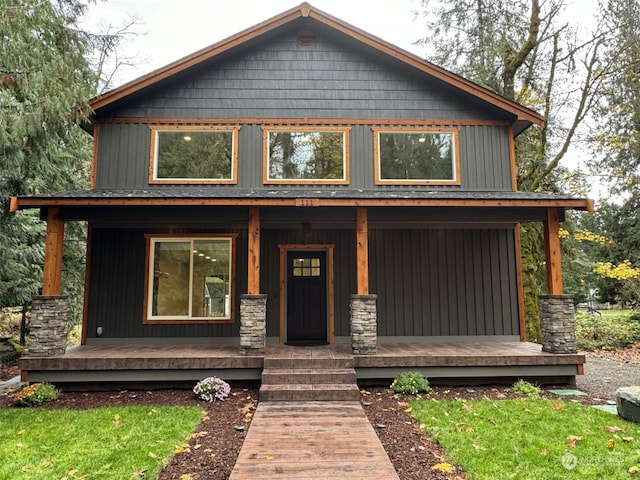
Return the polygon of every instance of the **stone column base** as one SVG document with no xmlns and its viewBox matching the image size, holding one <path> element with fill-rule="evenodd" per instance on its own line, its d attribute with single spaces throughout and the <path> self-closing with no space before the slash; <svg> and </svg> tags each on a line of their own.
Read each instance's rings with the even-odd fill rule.
<svg viewBox="0 0 640 480">
<path fill-rule="evenodd" d="M 30 318 L 29 356 L 48 357 L 52 356 L 63 355 L 66 351 L 68 328 L 68 296 L 33 296 Z"/>
<path fill-rule="evenodd" d="M 373 294 L 365 295 L 359 295 L 353 294 L 350 298 L 350 318 L 351 340 L 352 354 L 359 355 L 375 354 L 377 351 L 377 295 Z"/>
<path fill-rule="evenodd" d="M 542 335 L 542 350 L 546 352 L 558 354 L 573 354 L 577 353 L 575 316 L 574 312 L 573 295 L 539 295 L 538 299 L 540 315 Z"/>
<path fill-rule="evenodd" d="M 266 346 L 266 311 L 267 295 L 261 294 L 255 295 L 241 294 L 240 313 L 240 346 L 239 353 L 242 355 L 264 355 Z"/>
</svg>

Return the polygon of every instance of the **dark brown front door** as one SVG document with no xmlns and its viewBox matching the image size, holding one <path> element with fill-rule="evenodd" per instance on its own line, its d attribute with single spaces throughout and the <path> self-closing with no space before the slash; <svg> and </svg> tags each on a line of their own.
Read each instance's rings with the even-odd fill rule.
<svg viewBox="0 0 640 480">
<path fill-rule="evenodd" d="M 327 294 L 326 251 L 287 251 L 287 344 L 299 345 L 327 344 Z"/>
</svg>

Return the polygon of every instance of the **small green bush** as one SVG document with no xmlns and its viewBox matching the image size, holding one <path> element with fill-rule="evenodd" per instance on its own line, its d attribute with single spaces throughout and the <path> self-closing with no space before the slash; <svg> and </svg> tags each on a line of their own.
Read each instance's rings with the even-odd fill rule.
<svg viewBox="0 0 640 480">
<path fill-rule="evenodd" d="M 627 346 L 640 341 L 640 323 L 636 320 L 638 317 L 634 315 L 589 315 L 582 313 L 576 313 L 576 339 L 578 348 L 589 351 L 604 350 L 616 350 L 626 348 Z"/>
<path fill-rule="evenodd" d="M 427 379 L 419 372 L 402 372 L 395 378 L 390 387 L 393 392 L 398 393 L 415 395 L 421 392 L 429 392 L 431 388 Z"/>
<path fill-rule="evenodd" d="M 60 393 L 53 384 L 46 383 L 36 383 L 25 387 L 17 393 L 14 399 L 16 405 L 24 407 L 30 407 L 42 403 L 55 400 L 59 397 Z"/>
<path fill-rule="evenodd" d="M 520 379 L 513 385 L 513 391 L 518 394 L 528 397 L 537 397 L 540 395 L 541 391 L 540 387 L 524 380 Z"/>
</svg>

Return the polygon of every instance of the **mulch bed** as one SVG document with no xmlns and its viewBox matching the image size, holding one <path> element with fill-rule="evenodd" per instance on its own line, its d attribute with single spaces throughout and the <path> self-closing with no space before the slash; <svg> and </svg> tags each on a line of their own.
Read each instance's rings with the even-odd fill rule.
<svg viewBox="0 0 640 480">
<path fill-rule="evenodd" d="M 42 405 L 36 408 L 62 408 L 83 409 L 103 406 L 154 405 L 200 405 L 206 414 L 189 439 L 189 447 L 174 456 L 159 476 L 159 480 L 183 479 L 198 480 L 226 480 L 231 473 L 257 405 L 258 391 L 254 388 L 234 387 L 229 398 L 225 401 L 209 403 L 198 400 L 190 390 L 173 389 L 141 391 L 128 390 L 113 392 L 63 392 L 58 400 Z M 382 387 L 366 387 L 361 390 L 361 397 L 365 412 L 379 437 L 401 480 L 424 480 L 465 479 L 464 473 L 458 469 L 448 474 L 432 468 L 436 464 L 448 462 L 444 451 L 423 432 L 407 410 L 409 402 L 415 397 L 396 395 Z M 479 386 L 475 387 L 435 387 L 430 397 L 438 400 L 459 398 L 470 399 L 492 398 L 497 399 L 513 398 L 517 397 L 507 386 Z M 0 408 L 12 408 L 14 391 L 6 390 L 0 393 Z M 585 401 L 585 397 L 574 397 L 580 401 Z"/>
</svg>

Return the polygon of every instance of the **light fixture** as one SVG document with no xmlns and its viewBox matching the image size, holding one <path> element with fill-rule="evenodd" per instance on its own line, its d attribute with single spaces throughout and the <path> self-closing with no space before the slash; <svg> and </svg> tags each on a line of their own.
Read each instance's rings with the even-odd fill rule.
<svg viewBox="0 0 640 480">
<path fill-rule="evenodd" d="M 199 253 L 198 256 L 203 257 L 205 256 L 204 253 Z"/>
<path fill-rule="evenodd" d="M 191 136 L 190 135 L 186 135 L 182 138 L 186 141 L 190 141 L 191 140 Z"/>
<path fill-rule="evenodd" d="M 422 143 L 426 142 L 426 137 L 423 135 L 419 137 L 419 142 Z"/>
</svg>

